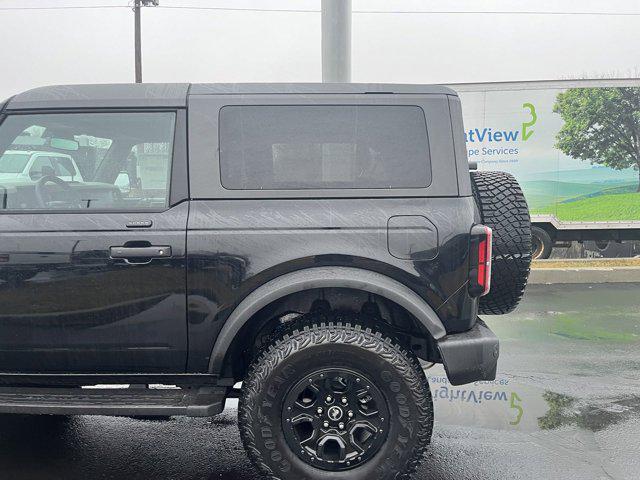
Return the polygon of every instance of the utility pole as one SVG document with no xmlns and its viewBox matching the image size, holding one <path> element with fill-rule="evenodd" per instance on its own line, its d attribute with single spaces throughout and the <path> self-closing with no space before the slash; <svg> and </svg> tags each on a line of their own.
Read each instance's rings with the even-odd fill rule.
<svg viewBox="0 0 640 480">
<path fill-rule="evenodd" d="M 134 0 L 134 4 L 133 8 L 134 12 L 134 38 L 135 60 L 135 83 L 142 83 L 142 61 L 141 28 L 141 8 L 148 6 L 159 6 L 159 0 Z"/>
<path fill-rule="evenodd" d="M 322 82 L 351 82 L 351 19 L 352 11 L 351 0 L 322 0 L 321 6 L 322 40 Z"/>
<path fill-rule="evenodd" d="M 142 80 L 141 37 L 141 0 L 135 0 L 134 7 L 134 29 L 135 67 L 135 82 L 141 84 Z"/>
</svg>

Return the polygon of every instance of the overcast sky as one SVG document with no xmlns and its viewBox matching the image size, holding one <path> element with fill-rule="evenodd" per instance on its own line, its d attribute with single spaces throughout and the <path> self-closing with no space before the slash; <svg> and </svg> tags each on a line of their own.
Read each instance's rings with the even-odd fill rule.
<svg viewBox="0 0 640 480">
<path fill-rule="evenodd" d="M 353 82 L 443 83 L 567 78 L 640 76 L 640 0 L 605 2 L 598 0 L 459 0 L 455 1 L 405 0 L 353 0 Z M 320 0 L 160 0 L 161 7 L 143 9 L 143 80 L 151 82 L 291 82 L 321 81 L 320 36 Z M 126 0 L 0 0 L 0 99 L 32 87 L 47 84 L 133 82 L 133 14 Z M 515 11 L 632 13 L 638 15 L 543 15 L 456 13 L 401 13 L 415 11 L 444 12 Z M 304 12 L 233 11 L 174 8 L 187 6 L 309 10 Z M 26 10 L 30 7 L 100 5 L 112 8 Z"/>
</svg>

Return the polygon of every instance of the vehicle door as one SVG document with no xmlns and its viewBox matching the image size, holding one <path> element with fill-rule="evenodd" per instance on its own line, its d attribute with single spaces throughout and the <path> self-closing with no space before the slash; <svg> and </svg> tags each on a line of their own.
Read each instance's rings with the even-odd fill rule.
<svg viewBox="0 0 640 480">
<path fill-rule="evenodd" d="M 47 151 L 33 163 L 43 163 L 35 179 L 28 178 L 0 181 L 0 372 L 37 373 L 59 372 L 96 373 L 125 373 L 184 372 L 186 362 L 187 336 L 185 293 L 185 250 L 188 203 L 186 199 L 186 124 L 184 111 L 112 111 L 15 112 L 0 120 L 0 155 L 11 148 L 16 138 L 33 138 L 38 150 Z M 134 158 L 139 176 L 124 188 L 121 173 Z M 68 171 L 77 167 L 81 176 Z"/>
</svg>

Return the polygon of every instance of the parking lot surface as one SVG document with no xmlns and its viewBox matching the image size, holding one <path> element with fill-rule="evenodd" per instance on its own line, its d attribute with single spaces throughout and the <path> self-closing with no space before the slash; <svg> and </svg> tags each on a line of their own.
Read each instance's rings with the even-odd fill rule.
<svg viewBox="0 0 640 480">
<path fill-rule="evenodd" d="M 427 370 L 434 398 L 436 423 L 432 445 L 415 479 L 640 479 L 640 284 L 530 285 L 524 303 L 511 315 L 484 318 L 502 341 L 497 380 L 458 387 L 449 385 L 439 365 Z M 163 420 L 97 417 L 0 416 L 0 479 L 253 479 L 257 476 L 246 457 L 237 432 L 235 404 L 231 403 L 223 415 L 212 419 L 175 418 Z"/>
</svg>

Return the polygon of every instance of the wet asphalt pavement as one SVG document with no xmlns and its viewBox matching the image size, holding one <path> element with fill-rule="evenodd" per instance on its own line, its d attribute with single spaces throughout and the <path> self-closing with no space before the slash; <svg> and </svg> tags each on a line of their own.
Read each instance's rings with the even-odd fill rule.
<svg viewBox="0 0 640 480">
<path fill-rule="evenodd" d="M 498 378 L 493 382 L 456 387 L 449 385 L 440 367 L 427 370 L 434 397 L 436 421 L 432 445 L 415 479 L 640 479 L 640 284 L 609 285 L 546 286 L 532 284 L 520 309 L 508 316 L 484 318 L 502 341 Z M 236 410 L 232 404 L 222 415 L 213 419 L 174 418 L 164 421 L 101 417 L 0 416 L 0 479 L 211 479 L 244 480 L 257 478 L 243 450 L 236 427 Z"/>
</svg>

